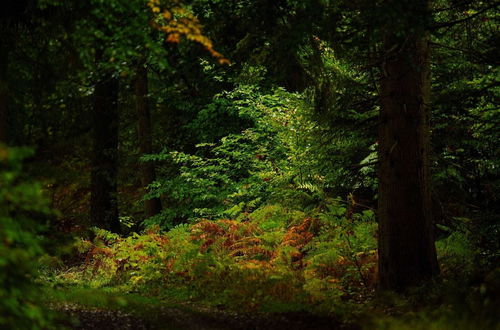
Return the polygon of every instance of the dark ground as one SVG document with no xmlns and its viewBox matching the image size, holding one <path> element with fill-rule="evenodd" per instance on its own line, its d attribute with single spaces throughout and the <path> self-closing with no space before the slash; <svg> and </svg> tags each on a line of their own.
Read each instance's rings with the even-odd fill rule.
<svg viewBox="0 0 500 330">
<path fill-rule="evenodd" d="M 164 308 L 154 308 L 148 317 L 142 317 L 124 311 L 93 308 L 85 308 L 75 305 L 66 305 L 57 308 L 57 312 L 62 316 L 70 316 L 62 323 L 71 329 L 108 330 L 139 330 L 160 329 L 173 330 L 177 329 L 188 330 L 243 329 L 241 330 L 274 329 L 299 330 L 304 329 L 358 329 L 358 327 L 341 323 L 333 318 L 323 317 L 301 312 L 272 314 L 254 313 L 239 313 L 226 311 L 203 309 L 192 311 L 168 307 Z"/>
</svg>

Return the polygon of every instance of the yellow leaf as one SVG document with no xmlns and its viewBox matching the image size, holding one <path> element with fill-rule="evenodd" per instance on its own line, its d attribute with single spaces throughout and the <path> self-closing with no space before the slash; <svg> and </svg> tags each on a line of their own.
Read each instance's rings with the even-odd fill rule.
<svg viewBox="0 0 500 330">
<path fill-rule="evenodd" d="M 172 18 L 172 14 L 167 10 L 165 10 L 162 14 L 163 17 L 167 20 L 171 20 Z"/>
</svg>

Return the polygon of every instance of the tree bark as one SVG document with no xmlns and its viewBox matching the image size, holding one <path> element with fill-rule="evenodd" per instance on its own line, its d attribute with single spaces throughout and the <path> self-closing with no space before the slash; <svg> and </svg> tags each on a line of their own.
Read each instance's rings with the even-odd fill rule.
<svg viewBox="0 0 500 330">
<path fill-rule="evenodd" d="M 8 84 L 7 75 L 9 56 L 9 50 L 3 43 L 0 46 L 0 143 L 7 144 L 8 140 L 8 134 L 7 132 L 8 126 L 7 122 L 9 106 L 9 91 Z M 1 39 L 0 42 L 4 42 Z"/>
<path fill-rule="evenodd" d="M 148 91 L 148 81 L 147 70 L 142 63 L 138 65 L 136 72 L 135 86 L 136 106 L 138 121 L 138 134 L 139 152 L 141 156 L 145 154 L 152 154 L 152 130 Z M 156 180 L 155 168 L 153 163 L 149 162 L 139 162 L 139 165 L 142 185 L 145 191 L 148 186 L 149 185 Z M 151 217 L 160 213 L 162 208 L 160 198 L 152 198 L 144 201 L 144 211 L 146 217 Z"/>
<path fill-rule="evenodd" d="M 118 98 L 119 84 L 118 79 L 108 75 L 96 84 L 94 93 L 93 116 L 93 152 L 91 178 L 91 210 L 90 215 L 92 224 L 105 229 L 118 233 L 120 230 L 120 224 L 118 215 L 117 190 L 118 154 Z"/>
<path fill-rule="evenodd" d="M 404 25 L 388 23 L 384 40 L 386 55 L 382 70 L 381 87 L 381 104 L 379 136 L 379 182 L 378 203 L 379 239 L 379 279 L 381 288 L 400 291 L 429 279 L 439 273 L 434 242 L 429 172 L 429 120 L 430 68 L 429 59 L 430 51 L 428 34 L 423 27 L 420 31 L 411 21 Z M 418 7 L 411 15 L 423 15 L 416 20 L 421 23 L 426 21 L 427 0 L 407 0 L 409 8 Z"/>
<path fill-rule="evenodd" d="M 28 0 L 12 0 L 2 2 L 0 13 L 0 142 L 6 144 L 13 141 L 13 132 L 9 132 L 9 118 L 11 114 L 12 100 L 9 88 L 8 73 L 9 58 L 18 38 L 19 26 L 26 22 L 29 18 L 26 12 L 28 7 Z"/>
</svg>

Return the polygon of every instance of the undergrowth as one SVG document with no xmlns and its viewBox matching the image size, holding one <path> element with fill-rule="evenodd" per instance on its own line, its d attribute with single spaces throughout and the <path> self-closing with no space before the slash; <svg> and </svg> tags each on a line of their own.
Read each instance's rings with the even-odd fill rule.
<svg viewBox="0 0 500 330">
<path fill-rule="evenodd" d="M 245 219 L 235 220 L 203 220 L 195 224 L 177 226 L 167 232 L 163 232 L 157 227 L 153 227 L 142 233 L 124 237 L 96 228 L 94 240 L 80 240 L 75 245 L 83 261 L 80 265 L 46 275 L 46 281 L 55 285 L 77 285 L 90 288 L 114 287 L 124 292 L 139 292 L 186 300 L 206 301 L 213 305 L 224 305 L 248 309 L 273 309 L 285 306 L 312 305 L 329 311 L 351 299 L 363 299 L 372 294 L 376 272 L 376 245 L 375 234 L 376 226 L 371 212 L 346 216 L 347 210 L 338 202 L 327 210 L 308 215 L 273 205 L 260 208 Z"/>
<path fill-rule="evenodd" d="M 134 233 L 124 237 L 96 228 L 93 240 L 80 239 L 74 244 L 82 263 L 72 267 L 45 272 L 41 280 L 56 290 L 85 290 L 108 293 L 111 298 L 105 301 L 122 309 L 123 294 L 138 294 L 162 301 L 200 304 L 215 308 L 222 307 L 240 311 L 285 312 L 303 311 L 341 316 L 345 322 L 361 323 L 367 328 L 390 329 L 465 329 L 471 324 L 481 324 L 484 329 L 494 328 L 498 286 L 497 274 L 493 271 L 480 278 L 473 271 L 477 257 L 473 237 L 466 229 L 458 230 L 464 219 L 457 219 L 457 226 L 436 243 L 443 275 L 439 280 L 401 295 L 394 294 L 376 295 L 377 259 L 376 243 L 377 227 L 372 211 L 356 212 L 338 199 L 324 206 L 307 212 L 290 209 L 279 205 L 264 206 L 239 219 L 201 220 L 196 223 L 178 225 L 168 231 L 163 231 L 158 227 L 152 227 L 141 234 Z M 79 301 L 78 294 L 69 297 L 53 296 L 53 300 Z"/>
</svg>

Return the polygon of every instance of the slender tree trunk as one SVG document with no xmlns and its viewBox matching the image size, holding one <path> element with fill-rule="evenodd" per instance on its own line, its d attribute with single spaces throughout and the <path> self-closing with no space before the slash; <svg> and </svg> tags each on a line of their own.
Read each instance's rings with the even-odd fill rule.
<svg viewBox="0 0 500 330">
<path fill-rule="evenodd" d="M 95 225 L 116 232 L 120 232 L 120 225 L 118 216 L 117 193 L 118 149 L 118 98 L 119 84 L 117 79 L 109 75 L 104 77 L 96 84 L 94 95 L 93 124 L 93 151 L 91 181 L 91 222 Z"/>
<path fill-rule="evenodd" d="M 9 90 L 9 85 L 7 77 L 8 69 L 9 57 L 11 53 L 11 49 L 15 46 L 19 29 L 19 25 L 26 21 L 26 12 L 28 5 L 28 0 L 15 0 L 10 1 L 2 1 L 0 8 L 0 142 L 7 144 L 14 139 L 8 134 L 14 132 L 9 132 L 8 122 L 9 116 L 9 109 L 11 106 L 11 96 Z"/>
<path fill-rule="evenodd" d="M 141 156 L 145 154 L 152 154 L 152 130 L 148 91 L 148 83 L 147 70 L 142 63 L 137 67 L 135 83 L 136 105 L 138 120 L 138 134 L 139 152 Z M 156 179 L 155 168 L 153 163 L 149 162 L 140 162 L 139 164 L 141 175 L 141 182 L 144 189 Z M 144 209 L 146 217 L 150 217 L 159 214 L 161 211 L 161 202 L 159 198 L 155 198 L 144 201 Z"/>
<path fill-rule="evenodd" d="M 379 230 L 379 267 L 380 285 L 382 289 L 391 289 L 400 291 L 429 279 L 438 273 L 438 267 L 434 242 L 429 173 L 429 115 L 430 73 L 429 57 L 430 53 L 428 35 L 423 28 L 420 33 L 413 23 L 403 24 L 407 31 L 402 31 L 401 25 L 388 24 L 385 37 L 386 58 L 382 69 L 381 90 L 381 105 L 379 137 L 379 204 L 378 208 Z M 422 14 L 419 22 L 425 22 L 427 9 L 427 0 L 402 0 L 407 2 L 409 8 L 416 8 L 412 15 Z"/>
<path fill-rule="evenodd" d="M 2 44 L 0 46 L 0 143 L 7 144 L 8 140 L 8 135 L 7 130 L 8 126 L 7 122 L 9 105 L 9 91 L 8 84 L 7 75 L 9 56 L 9 50 L 6 45 Z M 1 39 L 0 42 L 4 42 Z"/>
</svg>

